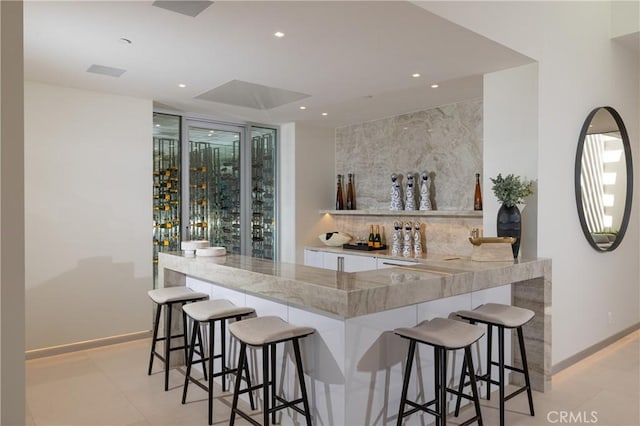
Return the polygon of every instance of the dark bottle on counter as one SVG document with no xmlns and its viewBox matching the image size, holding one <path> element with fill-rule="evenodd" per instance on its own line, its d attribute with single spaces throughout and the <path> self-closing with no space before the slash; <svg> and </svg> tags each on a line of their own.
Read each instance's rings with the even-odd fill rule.
<svg viewBox="0 0 640 426">
<path fill-rule="evenodd" d="M 381 246 L 381 238 L 380 234 L 379 225 L 376 225 L 376 230 L 374 238 L 374 248 L 380 248 Z"/>
<path fill-rule="evenodd" d="M 476 180 L 474 198 L 474 210 L 479 211 L 483 210 L 482 202 L 482 198 L 480 184 L 480 174 L 476 172 Z"/>
<path fill-rule="evenodd" d="M 355 210 L 356 208 L 355 196 L 354 189 L 353 178 L 353 174 L 349 172 L 348 176 L 347 193 L 347 197 L 346 206 L 347 210 Z"/>
<path fill-rule="evenodd" d="M 336 210 L 344 210 L 344 200 L 342 186 L 342 175 L 338 174 L 337 177 L 337 183 L 336 204 Z"/>
<path fill-rule="evenodd" d="M 373 248 L 374 244 L 374 238 L 375 240 L 373 229 L 373 225 L 370 225 L 370 231 L 368 241 L 368 247 Z"/>
</svg>

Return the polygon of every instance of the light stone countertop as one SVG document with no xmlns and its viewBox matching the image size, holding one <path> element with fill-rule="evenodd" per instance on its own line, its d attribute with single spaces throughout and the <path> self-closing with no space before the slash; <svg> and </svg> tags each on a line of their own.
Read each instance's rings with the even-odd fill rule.
<svg viewBox="0 0 640 426">
<path fill-rule="evenodd" d="M 184 285 L 184 276 L 190 276 L 251 294 L 267 298 L 331 316 L 346 319 L 452 296 L 543 277 L 550 281 L 551 271 L 551 259 L 521 260 L 517 263 L 507 262 L 474 262 L 468 258 L 437 255 L 427 255 L 413 265 L 353 273 L 339 272 L 296 264 L 290 264 L 237 255 L 229 255 L 222 257 L 188 257 L 179 252 L 159 253 L 159 284 L 166 286 Z M 382 253 L 348 250 L 344 253 L 393 258 Z M 315 250 L 342 251 L 341 248 L 316 247 Z"/>
</svg>

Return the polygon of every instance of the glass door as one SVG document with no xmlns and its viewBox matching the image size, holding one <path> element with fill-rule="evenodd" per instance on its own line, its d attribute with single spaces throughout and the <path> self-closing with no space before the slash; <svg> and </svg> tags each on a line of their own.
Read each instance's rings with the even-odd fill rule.
<svg viewBox="0 0 640 426">
<path fill-rule="evenodd" d="M 189 195 L 189 204 L 183 208 L 183 217 L 189 217 L 189 235 L 191 240 L 208 240 L 212 246 L 224 246 L 229 253 L 242 253 L 244 249 L 242 232 L 243 214 L 241 207 L 242 182 L 241 163 L 241 147 L 243 143 L 243 128 L 203 122 L 188 121 L 186 130 L 188 143 L 188 165 L 183 165 L 183 170 L 188 171 L 188 175 L 183 177 L 185 182 L 183 190 L 187 190 Z"/>
</svg>

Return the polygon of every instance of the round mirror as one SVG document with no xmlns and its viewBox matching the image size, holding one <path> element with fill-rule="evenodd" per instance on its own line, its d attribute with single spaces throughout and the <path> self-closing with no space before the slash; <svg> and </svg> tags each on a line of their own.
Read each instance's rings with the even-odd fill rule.
<svg viewBox="0 0 640 426">
<path fill-rule="evenodd" d="M 633 180 L 631 152 L 629 138 L 622 119 L 614 108 L 606 106 L 594 109 L 587 117 L 582 128 L 578 145 L 575 164 L 575 191 L 577 207 L 582 229 L 589 244 L 598 251 L 612 251 L 621 243 L 629 221 L 632 201 Z"/>
</svg>

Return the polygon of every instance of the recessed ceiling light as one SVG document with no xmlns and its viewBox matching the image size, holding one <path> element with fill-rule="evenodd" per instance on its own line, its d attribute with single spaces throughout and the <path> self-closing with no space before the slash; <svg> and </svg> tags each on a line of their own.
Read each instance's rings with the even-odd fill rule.
<svg viewBox="0 0 640 426">
<path fill-rule="evenodd" d="M 440 86 L 437 84 L 433 84 L 432 83 L 431 88 L 437 88 Z"/>
<path fill-rule="evenodd" d="M 328 116 L 328 113 L 326 112 L 321 113 L 322 116 Z"/>
<path fill-rule="evenodd" d="M 305 106 L 300 106 L 299 109 L 301 110 L 305 110 L 308 108 Z"/>
<path fill-rule="evenodd" d="M 284 37 L 286 35 L 282 32 L 278 31 L 274 33 L 274 36 L 280 38 Z"/>
<path fill-rule="evenodd" d="M 178 87 L 182 88 L 186 88 L 186 84 L 181 83 L 177 85 L 179 86 Z"/>
<path fill-rule="evenodd" d="M 160 124 L 155 124 L 155 127 L 160 127 Z"/>
<path fill-rule="evenodd" d="M 417 78 L 421 76 L 421 74 L 417 73 L 416 73 L 412 74 L 413 79 L 414 78 Z"/>
</svg>

